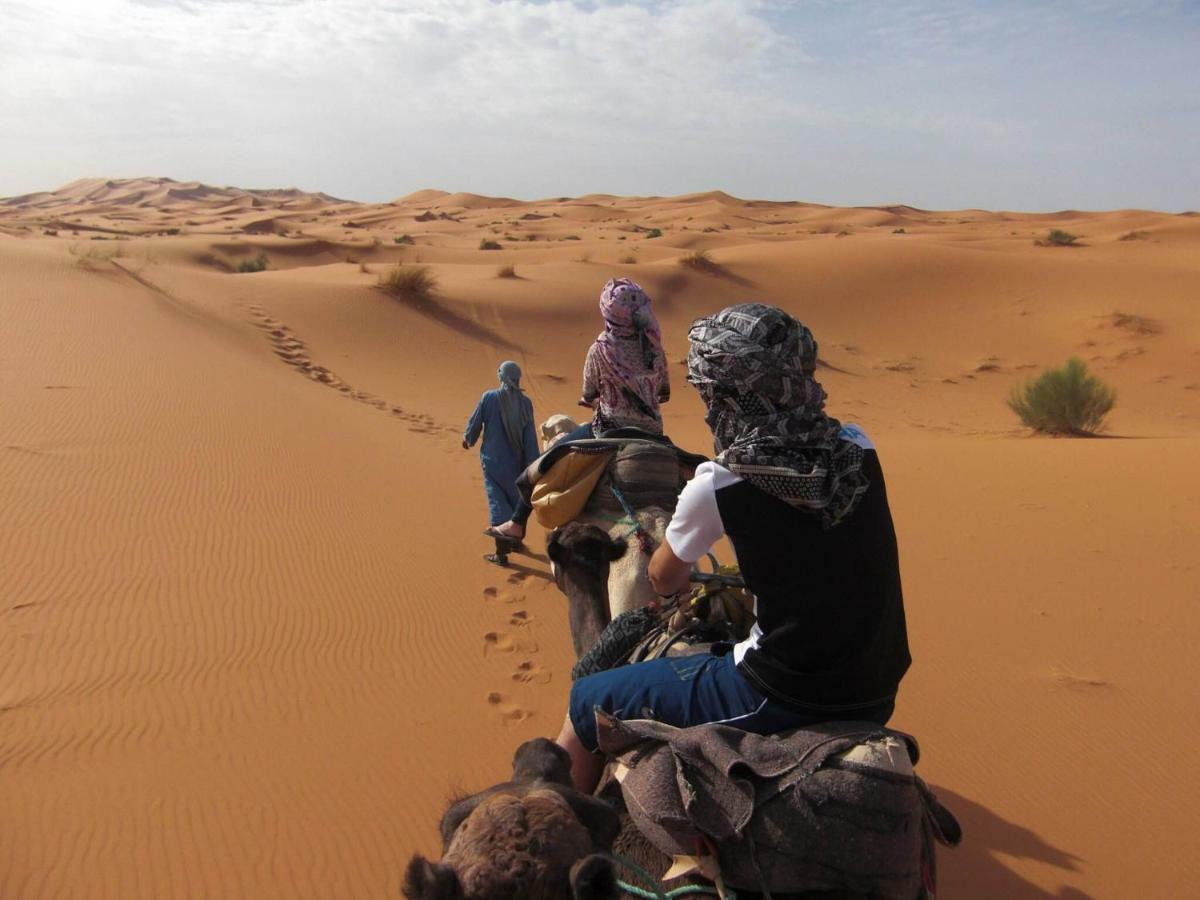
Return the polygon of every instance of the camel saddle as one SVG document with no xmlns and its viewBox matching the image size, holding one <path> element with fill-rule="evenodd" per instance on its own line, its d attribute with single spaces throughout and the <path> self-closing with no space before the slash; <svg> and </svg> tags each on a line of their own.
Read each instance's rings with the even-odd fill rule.
<svg viewBox="0 0 1200 900">
<path fill-rule="evenodd" d="M 680 490 L 692 472 L 705 458 L 676 447 L 666 438 L 630 428 L 610 432 L 604 437 L 556 444 L 529 466 L 519 479 L 532 486 L 529 498 L 539 524 L 546 528 L 555 528 L 575 519 L 585 510 L 622 516 L 623 507 L 613 488 L 636 510 L 656 505 L 669 512 L 673 510 Z"/>
<path fill-rule="evenodd" d="M 615 776 L 634 826 L 659 850 L 679 861 L 691 858 L 697 870 L 715 872 L 728 887 L 765 893 L 852 892 L 878 897 L 911 900 L 935 884 L 933 840 L 952 846 L 962 838 L 958 823 L 912 770 L 919 753 L 916 740 L 907 734 L 865 722 L 830 722 L 776 735 L 760 736 L 718 724 L 681 729 L 649 720 L 621 720 L 597 710 L 599 745 L 615 762 Z"/>
</svg>

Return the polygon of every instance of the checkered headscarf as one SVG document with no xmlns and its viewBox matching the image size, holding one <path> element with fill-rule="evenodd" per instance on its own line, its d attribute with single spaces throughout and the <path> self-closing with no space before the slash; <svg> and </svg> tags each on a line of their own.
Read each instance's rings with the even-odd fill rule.
<svg viewBox="0 0 1200 900">
<path fill-rule="evenodd" d="M 863 448 L 840 437 L 841 423 L 824 412 L 825 391 L 813 376 L 817 359 L 817 344 L 809 329 L 779 308 L 753 303 L 730 307 L 694 322 L 689 332 L 688 380 L 698 389 L 708 408 L 706 420 L 714 434 L 716 461 L 756 486 L 795 507 L 819 515 L 825 528 L 835 527 L 851 513 L 870 485 L 862 472 Z"/>
</svg>

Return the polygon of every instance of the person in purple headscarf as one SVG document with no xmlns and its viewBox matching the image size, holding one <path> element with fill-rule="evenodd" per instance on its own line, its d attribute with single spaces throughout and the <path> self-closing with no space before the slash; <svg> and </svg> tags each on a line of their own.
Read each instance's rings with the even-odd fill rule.
<svg viewBox="0 0 1200 900">
<path fill-rule="evenodd" d="M 609 431 L 631 427 L 661 435 L 664 429 L 659 405 L 670 398 L 670 386 L 659 325 L 651 309 L 650 299 L 638 284 L 626 278 L 609 279 L 602 292 L 599 304 L 605 327 L 589 349 L 584 365 L 581 404 L 594 410 L 591 426 L 593 436 L 600 437 Z"/>
<path fill-rule="evenodd" d="M 562 438 L 562 442 L 602 437 L 621 429 L 633 428 L 656 435 L 664 434 L 660 405 L 670 399 L 670 385 L 659 325 L 651 309 L 651 300 L 638 284 L 627 278 L 614 278 L 607 282 L 601 293 L 599 305 L 605 328 L 590 347 L 585 360 L 580 404 L 593 410 L 593 418 Z M 523 495 L 510 520 L 487 530 L 493 536 L 522 540 L 532 507 Z"/>
</svg>

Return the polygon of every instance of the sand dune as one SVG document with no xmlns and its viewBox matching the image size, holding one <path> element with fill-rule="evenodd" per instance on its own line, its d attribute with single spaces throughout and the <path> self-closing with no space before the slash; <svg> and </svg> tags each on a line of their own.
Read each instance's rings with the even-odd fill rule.
<svg viewBox="0 0 1200 900">
<path fill-rule="evenodd" d="M 524 203 L 430 190 L 374 206 L 294 191 L 246 191 L 159 179 L 91 180 L 0 202 L 0 542 L 0 804 L 7 811 L 0 897 L 394 896 L 409 853 L 437 851 L 435 822 L 448 795 L 499 779 L 520 740 L 558 730 L 571 662 L 564 603 L 537 556 L 504 571 L 483 564 L 485 508 L 476 456 L 458 448 L 462 423 L 503 357 L 520 361 L 539 416 L 573 409 L 583 354 L 598 329 L 597 290 L 614 273 L 637 278 L 656 299 L 676 388 L 665 421 L 676 441 L 702 452 L 709 446 L 699 402 L 683 381 L 686 326 L 696 316 L 747 298 L 778 302 L 814 327 L 833 414 L 866 426 L 882 449 L 901 543 L 914 662 L 894 722 L 922 739 L 922 772 L 963 818 L 967 845 L 943 856 L 945 897 L 1187 896 L 1196 877 L 1193 768 L 1175 751 L 1196 738 L 1200 480 L 1192 472 L 1200 441 L 1200 218 L 1144 211 L 1038 214 L 753 202 L 716 192 L 669 198 L 591 196 Z M 1120 392 L 1106 440 L 1031 438 L 1003 404 L 1013 383 L 1077 354 Z M 429 302 L 404 304 L 375 289 L 377 277 L 395 263 L 429 265 L 439 289 Z M 1051 227 L 1078 233 L 1082 247 L 1035 247 Z M 697 247 L 718 265 L 708 274 L 679 264 Z M 235 273 L 262 252 L 267 271 Z"/>
</svg>

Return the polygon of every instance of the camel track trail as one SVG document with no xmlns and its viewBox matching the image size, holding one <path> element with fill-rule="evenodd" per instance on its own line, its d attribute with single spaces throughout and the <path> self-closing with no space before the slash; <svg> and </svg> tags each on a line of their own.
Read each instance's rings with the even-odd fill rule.
<svg viewBox="0 0 1200 900">
<path fill-rule="evenodd" d="M 272 317 L 265 309 L 255 304 L 247 304 L 246 308 L 251 322 L 266 332 L 274 353 L 280 360 L 313 381 L 330 387 L 348 398 L 387 413 L 408 425 L 409 431 L 441 437 L 458 433 L 458 429 L 439 421 L 427 413 L 413 412 L 370 393 L 353 387 L 328 368 L 313 361 L 307 345 L 284 323 Z"/>
<path fill-rule="evenodd" d="M 438 457 L 453 428 L 338 383 L 334 375 L 312 365 L 304 342 L 260 308 L 257 322 L 293 369 L 336 390 L 318 391 L 257 353 L 235 309 L 176 290 L 0 243 L 0 331 L 0 558 L 0 803 L 6 822 L 0 865 L 0 897 L 235 897 L 376 896 L 393 892 L 406 849 L 434 847 L 428 821 L 410 811 L 440 809 L 448 789 L 444 781 L 396 776 L 409 757 L 445 760 L 465 783 L 483 783 L 495 773 L 477 751 L 479 721 L 455 721 L 445 710 L 485 708 L 494 733 L 517 737 L 536 728 L 528 692 L 539 685 L 511 680 L 516 665 L 537 652 L 526 628 L 445 614 L 482 590 L 466 575 L 431 565 L 427 543 L 404 527 L 415 516 L 427 535 L 457 534 L 482 506 L 482 494 L 463 476 L 414 480 L 395 457 Z M 485 660 L 479 654 L 479 635 L 492 628 L 511 651 Z M 502 684 L 503 701 L 481 704 L 480 686 Z M 459 451 L 452 462 L 468 471 L 469 456 Z M 448 679 L 444 660 L 458 660 Z"/>
</svg>

